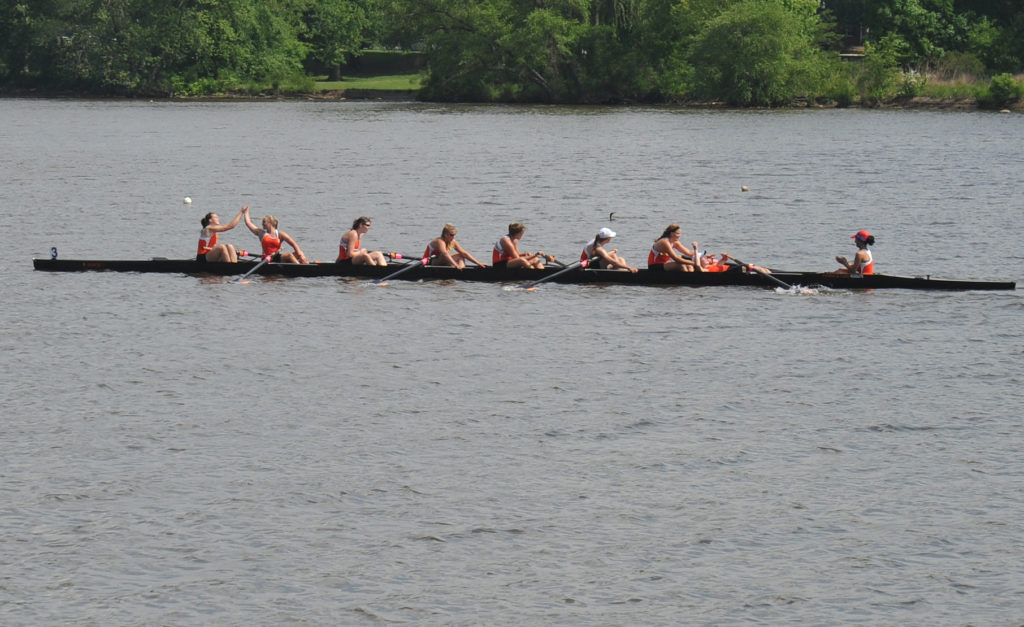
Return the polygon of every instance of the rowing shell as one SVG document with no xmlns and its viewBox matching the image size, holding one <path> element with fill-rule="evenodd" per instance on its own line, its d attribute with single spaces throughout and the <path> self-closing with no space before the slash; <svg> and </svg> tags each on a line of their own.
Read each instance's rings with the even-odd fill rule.
<svg viewBox="0 0 1024 627">
<path fill-rule="evenodd" d="M 567 284 L 614 284 L 656 286 L 743 286 L 775 288 L 776 284 L 763 276 L 739 271 L 707 273 L 640 270 L 636 273 L 613 270 L 578 269 L 568 272 L 556 267 L 541 270 L 523 269 L 467 268 L 461 271 L 451 267 L 427 265 L 404 273 L 397 280 L 450 280 L 492 282 L 534 282 L 552 275 L 551 282 Z M 773 271 L 773 276 L 790 285 L 839 289 L 987 290 L 1015 290 L 1015 282 L 934 279 L 928 276 L 907 277 L 878 274 L 859 277 L 828 273 Z M 246 273 L 254 268 L 255 262 L 198 262 L 193 259 L 154 258 L 147 260 L 109 260 L 33 259 L 34 268 L 41 271 L 62 272 L 79 272 L 98 271 L 232 276 Z M 367 266 L 318 262 L 313 264 L 268 263 L 256 269 L 255 274 L 288 277 L 347 277 L 367 279 L 379 279 L 395 272 L 401 265 Z"/>
</svg>

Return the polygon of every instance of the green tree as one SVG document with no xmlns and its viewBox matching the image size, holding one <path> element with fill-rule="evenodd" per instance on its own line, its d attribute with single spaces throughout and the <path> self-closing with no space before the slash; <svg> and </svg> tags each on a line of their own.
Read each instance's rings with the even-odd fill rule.
<svg viewBox="0 0 1024 627">
<path fill-rule="evenodd" d="M 784 3 L 772 0 L 744 0 L 731 6 L 709 22 L 694 39 L 689 59 L 696 73 L 695 86 L 696 95 L 702 99 L 721 100 L 733 105 L 773 106 L 791 103 L 795 98 L 808 95 L 819 89 L 826 70 L 833 64 L 835 58 L 822 51 L 821 44 L 826 37 L 825 24 L 812 20 L 803 3 L 787 9 Z"/>
<path fill-rule="evenodd" d="M 566 12 L 578 16 L 579 4 L 553 2 L 553 7 L 537 8 L 525 1 L 499 0 L 412 0 L 402 6 L 407 24 L 415 24 L 422 37 L 430 72 L 423 91 L 428 98 L 443 100 L 513 100 L 559 102 L 572 100 L 573 85 L 571 64 L 580 25 L 579 18 L 566 17 Z"/>
<path fill-rule="evenodd" d="M 0 9 L 0 30 L 6 35 L 0 71 L 8 81 L 30 80 L 42 85 L 130 95 L 163 94 L 179 89 L 192 92 L 250 83 L 263 83 L 271 87 L 301 76 L 306 47 L 299 39 L 301 11 L 310 0 L 181 0 L 173 4 L 162 0 L 35 0 Z"/>
<path fill-rule="evenodd" d="M 340 69 L 342 64 L 359 54 L 365 45 L 378 42 L 384 33 L 386 16 L 382 3 L 378 0 L 310 0 L 303 16 L 305 31 L 301 39 L 309 45 L 309 59 L 317 64 L 330 69 L 332 80 L 340 80 Z"/>
</svg>

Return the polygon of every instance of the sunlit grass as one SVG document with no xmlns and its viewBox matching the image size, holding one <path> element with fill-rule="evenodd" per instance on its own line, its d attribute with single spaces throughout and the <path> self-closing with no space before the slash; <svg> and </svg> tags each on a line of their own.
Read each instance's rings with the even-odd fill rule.
<svg viewBox="0 0 1024 627">
<path fill-rule="evenodd" d="M 930 78 L 921 89 L 919 96 L 938 98 L 968 99 L 976 97 L 978 92 L 979 83 L 968 81 L 946 81 Z"/>
<path fill-rule="evenodd" d="M 404 74 L 396 75 L 346 78 L 341 81 L 316 80 L 316 91 L 334 91 L 352 89 L 362 89 L 396 91 L 415 90 L 420 89 L 422 76 L 418 74 Z"/>
</svg>

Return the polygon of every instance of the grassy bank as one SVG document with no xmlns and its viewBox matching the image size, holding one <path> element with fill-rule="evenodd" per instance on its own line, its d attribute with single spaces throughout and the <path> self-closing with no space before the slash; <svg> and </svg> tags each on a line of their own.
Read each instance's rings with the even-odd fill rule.
<svg viewBox="0 0 1024 627">
<path fill-rule="evenodd" d="M 1024 104 L 1018 96 L 1024 89 L 1024 76 L 1005 77 L 1002 93 L 993 93 L 995 86 L 991 80 L 963 79 L 950 80 L 934 76 L 922 76 L 917 78 L 912 89 L 894 90 L 875 106 L 890 107 L 930 107 L 960 109 L 991 108 L 1024 109 Z M 364 98 L 391 92 L 406 95 L 421 88 L 424 77 L 423 73 L 370 76 L 357 76 L 347 77 L 340 81 L 328 81 L 325 76 L 314 77 L 314 94 L 319 96 Z M 865 106 L 856 96 L 849 106 Z"/>
<path fill-rule="evenodd" d="M 315 84 L 315 91 L 320 92 L 344 91 L 350 89 L 388 91 L 403 91 L 418 90 L 421 85 L 422 76 L 418 74 L 399 74 L 394 75 L 346 78 L 340 81 L 328 81 L 323 77 L 317 77 Z"/>
</svg>

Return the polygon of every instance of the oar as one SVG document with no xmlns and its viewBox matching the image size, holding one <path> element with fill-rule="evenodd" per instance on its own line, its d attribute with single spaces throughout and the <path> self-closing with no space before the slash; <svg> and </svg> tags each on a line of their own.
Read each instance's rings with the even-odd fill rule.
<svg viewBox="0 0 1024 627">
<path fill-rule="evenodd" d="M 430 262 L 430 257 L 424 257 L 420 259 L 411 260 L 403 267 L 399 270 L 380 279 L 374 280 L 373 285 L 386 286 L 388 280 L 396 277 L 412 269 L 425 265 Z"/>
<path fill-rule="evenodd" d="M 761 276 L 768 279 L 783 288 L 788 290 L 792 289 L 792 286 L 775 277 L 737 259 L 730 257 L 730 261 L 738 265 L 745 266 L 751 270 L 752 270 Z"/>
<path fill-rule="evenodd" d="M 254 266 L 247 272 L 243 275 L 233 280 L 232 283 L 237 283 L 246 284 L 249 282 L 245 279 L 251 275 L 259 268 L 270 261 L 272 255 L 267 255 L 258 263 Z"/>
<path fill-rule="evenodd" d="M 565 266 L 564 268 L 543 278 L 521 287 L 522 290 L 533 291 L 537 285 L 538 285 L 577 268 L 578 267 L 587 267 L 591 260 L 580 260 Z"/>
</svg>

